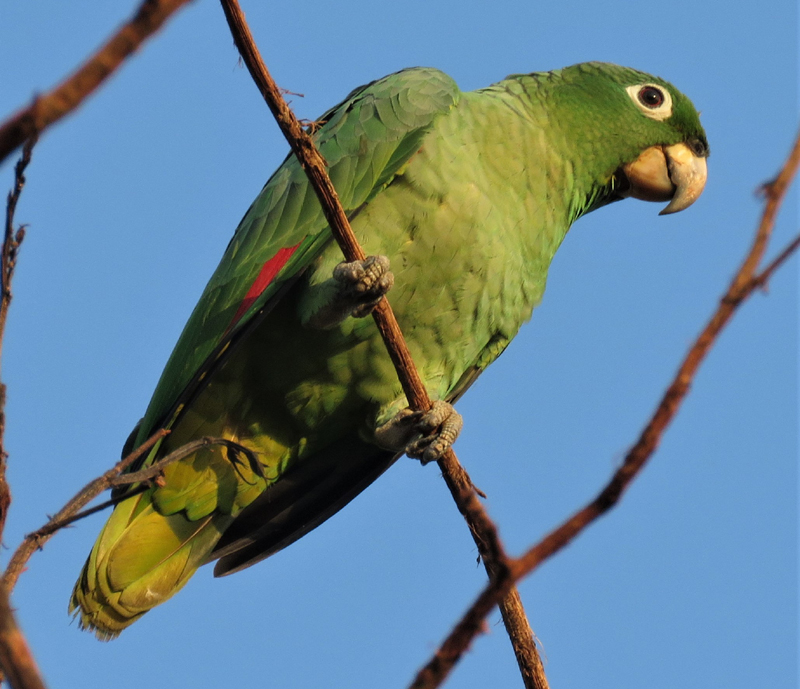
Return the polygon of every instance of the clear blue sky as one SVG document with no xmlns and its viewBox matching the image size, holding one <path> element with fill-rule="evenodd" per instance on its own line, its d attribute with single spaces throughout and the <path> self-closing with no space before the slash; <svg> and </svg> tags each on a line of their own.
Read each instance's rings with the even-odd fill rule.
<svg viewBox="0 0 800 689">
<path fill-rule="evenodd" d="M 590 59 L 621 63 L 666 77 L 692 98 L 701 111 L 712 149 L 707 190 L 696 206 L 676 216 L 657 217 L 658 206 L 628 200 L 578 221 L 554 261 L 544 302 L 516 341 L 459 405 L 467 424 L 456 450 L 482 490 L 511 552 L 519 553 L 596 493 L 631 444 L 748 247 L 761 206 L 753 190 L 778 170 L 797 127 L 796 3 L 786 0 L 729 5 L 706 0 L 575 2 L 260 2 L 244 0 L 245 11 L 278 84 L 306 97 L 292 97 L 299 116 L 313 118 L 356 86 L 406 66 L 431 65 L 450 73 L 465 90 L 485 86 L 511 73 L 551 69 Z M 144 408 L 176 338 L 244 210 L 285 154 L 287 148 L 238 58 L 217 2 L 201 0 L 184 10 L 77 113 L 48 132 L 37 148 L 17 218 L 30 225 L 19 266 L 1 373 L 9 388 L 7 444 L 14 501 L 3 543 L 12 548 L 81 486 L 110 466 Z M 797 259 L 739 313 L 702 369 L 684 408 L 647 469 L 618 508 L 519 587 L 544 650 L 552 686 L 606 689 L 797 687 Z M 65 614 L 71 587 L 105 517 L 94 517 L 57 536 L 24 573 L 12 599 L 51 687 L 225 686 L 403 688 L 484 583 L 474 546 L 435 468 L 404 459 L 337 516 L 281 554 L 236 576 L 216 581 L 205 567 L 180 594 L 107 645 L 78 630 Z M 0 113 L 9 113 L 70 71 L 133 10 L 136 2 L 41 1 L 0 6 Z M 510 647 L 494 613 L 488 635 L 479 638 L 448 684 L 458 688 L 520 686 Z M 797 231 L 795 195 L 776 232 L 776 248 Z M 0 192 L 11 187 L 11 164 L 0 169 Z"/>
</svg>

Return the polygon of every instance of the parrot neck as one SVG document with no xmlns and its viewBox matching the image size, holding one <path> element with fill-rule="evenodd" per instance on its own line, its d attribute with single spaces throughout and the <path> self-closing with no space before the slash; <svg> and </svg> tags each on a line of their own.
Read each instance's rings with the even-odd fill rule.
<svg viewBox="0 0 800 689">
<path fill-rule="evenodd" d="M 596 114 L 588 110 L 573 86 L 563 78 L 561 69 L 553 72 L 513 75 L 489 88 L 498 90 L 503 98 L 513 102 L 528 122 L 531 130 L 530 135 L 540 140 L 543 158 L 546 163 L 550 196 L 558 196 L 566 212 L 565 220 L 568 227 L 577 219 L 589 212 L 620 199 L 615 191 L 616 183 L 615 173 L 620 165 L 619 155 L 615 153 L 616 147 L 610 144 L 617 136 L 608 130 Z"/>
</svg>

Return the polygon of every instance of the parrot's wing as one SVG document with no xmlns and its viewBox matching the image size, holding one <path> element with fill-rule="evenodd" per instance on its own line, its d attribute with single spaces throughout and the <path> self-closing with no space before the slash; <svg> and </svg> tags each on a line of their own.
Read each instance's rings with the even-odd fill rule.
<svg viewBox="0 0 800 689">
<path fill-rule="evenodd" d="M 290 468 L 271 486 L 239 514 L 222 536 L 209 556 L 209 560 L 219 559 L 214 570 L 214 576 L 222 576 L 242 570 L 270 556 L 294 542 L 318 526 L 346 505 L 382 474 L 402 454 L 384 450 L 361 439 L 357 433 L 351 433 L 326 447 L 324 451 Z"/>
<path fill-rule="evenodd" d="M 196 394 L 210 371 L 223 359 L 233 340 L 243 335 L 332 240 L 320 205 L 297 159 L 291 154 L 273 175 L 241 221 L 221 261 L 190 318 L 166 366 L 138 432 L 135 445 L 142 443 L 157 427 L 169 427 L 182 407 Z M 342 103 L 323 114 L 314 139 L 328 165 L 328 172 L 347 214 L 357 212 L 391 182 L 420 146 L 436 117 L 450 109 L 461 95 L 456 83 L 443 72 L 428 68 L 406 69 L 353 91 Z"/>
<path fill-rule="evenodd" d="M 361 439 L 357 433 L 350 433 L 311 457 L 290 467 L 281 478 L 242 511 L 224 533 L 209 556 L 209 560 L 218 559 L 214 572 L 215 576 L 223 576 L 240 571 L 276 553 L 315 528 L 347 504 L 385 471 L 403 454 L 384 450 Z M 447 395 L 447 402 L 455 403 L 477 379 L 481 372 L 504 351 L 509 342 L 507 337 L 496 334 Z"/>
</svg>

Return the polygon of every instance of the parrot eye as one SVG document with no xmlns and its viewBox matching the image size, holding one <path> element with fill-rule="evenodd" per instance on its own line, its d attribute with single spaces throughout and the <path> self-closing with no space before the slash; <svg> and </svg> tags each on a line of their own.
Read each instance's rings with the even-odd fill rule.
<svg viewBox="0 0 800 689">
<path fill-rule="evenodd" d="M 639 102 L 645 106 L 652 109 L 658 108 L 665 100 L 662 92 L 657 88 L 650 86 L 644 86 L 639 90 L 638 95 Z"/>
<path fill-rule="evenodd" d="M 663 87 L 653 84 L 637 84 L 626 88 L 627 93 L 634 103 L 643 114 L 648 117 L 655 120 L 660 121 L 667 119 L 672 115 L 672 100 L 670 92 Z"/>
</svg>

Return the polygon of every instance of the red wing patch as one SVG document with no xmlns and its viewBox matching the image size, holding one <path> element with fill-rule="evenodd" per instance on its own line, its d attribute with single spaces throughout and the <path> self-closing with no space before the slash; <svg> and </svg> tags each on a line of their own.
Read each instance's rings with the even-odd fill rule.
<svg viewBox="0 0 800 689">
<path fill-rule="evenodd" d="M 278 273 L 285 265 L 302 242 L 292 247 L 282 248 L 271 258 L 265 262 L 256 278 L 245 296 L 236 313 L 228 329 L 230 330 L 247 311 L 273 280 Z"/>
</svg>

